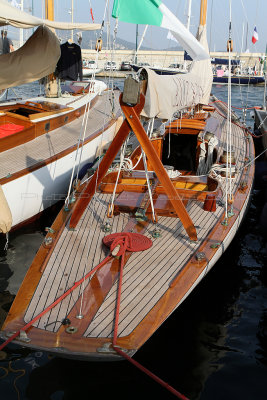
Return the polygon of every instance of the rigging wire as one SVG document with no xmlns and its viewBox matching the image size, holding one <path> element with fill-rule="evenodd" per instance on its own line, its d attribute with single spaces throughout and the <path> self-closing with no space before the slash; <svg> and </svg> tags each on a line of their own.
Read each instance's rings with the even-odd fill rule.
<svg viewBox="0 0 267 400">
<path fill-rule="evenodd" d="M 232 15 L 231 0 L 229 0 L 229 27 L 228 52 L 228 104 L 227 117 L 227 121 L 226 154 L 227 152 L 226 159 L 226 191 L 225 196 L 226 194 L 225 205 L 225 223 L 229 222 L 228 221 L 228 202 L 232 200 L 232 168 L 231 164 L 232 152 L 232 145 L 231 116 L 231 60 L 232 42 L 231 29 L 232 19 Z"/>
<path fill-rule="evenodd" d="M 72 172 L 70 180 L 66 199 L 65 200 L 66 207 L 68 207 L 70 200 L 70 196 L 73 185 L 73 179 L 76 168 L 76 177 L 74 182 L 77 186 L 78 179 L 81 163 L 84 145 L 85 135 L 87 130 L 87 126 L 90 112 L 91 101 L 92 99 L 90 98 L 85 107 L 85 111 L 83 117 L 81 128 L 77 144 L 76 152 L 73 164 Z M 90 78 L 89 83 L 89 91 L 88 95 L 92 94 L 94 91 L 96 69 L 93 69 L 93 72 Z M 104 25 L 104 21 L 107 9 L 108 0 L 107 0 L 106 5 L 104 11 L 103 19 L 100 32 L 100 39 L 102 36 Z M 96 51 L 95 60 L 95 64 L 97 67 L 99 56 L 99 51 Z M 101 135 L 101 148 L 103 143 L 102 141 L 103 135 Z M 72 195 L 75 196 L 75 189 Z M 102 126 L 104 127 L 104 121 Z M 78 164 L 76 163 L 78 159 Z M 79 151 L 80 153 L 78 157 Z M 103 133 L 104 128 L 102 132 Z"/>
<path fill-rule="evenodd" d="M 111 89 L 108 93 L 109 97 L 109 100 L 111 104 L 112 113 L 113 115 L 115 103 L 114 88 L 114 72 L 111 79 L 109 79 L 109 85 L 111 81 Z M 113 44 L 111 54 L 111 61 L 113 61 L 114 57 L 114 53 L 117 34 L 118 26 L 118 20 L 116 20 L 116 23 L 114 29 Z M 81 287 L 81 298 L 79 316 L 82 316 L 82 311 L 84 299 L 84 286 L 85 284 L 83 280 Z M 100 161 L 97 165 L 97 169 L 96 169 L 95 173 L 97 177 L 94 190 L 94 194 L 91 201 L 92 201 L 97 191 L 97 185 L 100 163 Z M 95 209 L 96 205 L 96 201 L 92 203 L 92 209 L 91 213 L 90 218 L 93 218 L 93 216 L 96 212 Z M 101 138 L 100 148 L 102 148 L 103 144 L 103 136 L 105 121 L 103 121 L 103 126 Z M 109 9 L 109 0 L 106 0 L 106 3 L 104 13 L 104 18 L 105 18 L 107 10 Z M 87 264 L 85 262 L 83 274 L 85 274 Z M 107 115 L 107 103 L 106 101 L 105 115 Z M 88 258 L 90 249 L 90 247 L 88 247 L 87 257 L 85 258 Z M 103 18 L 102 28 L 103 30 L 104 24 L 104 20 Z M 91 226 L 91 224 L 88 225 Z"/>
</svg>

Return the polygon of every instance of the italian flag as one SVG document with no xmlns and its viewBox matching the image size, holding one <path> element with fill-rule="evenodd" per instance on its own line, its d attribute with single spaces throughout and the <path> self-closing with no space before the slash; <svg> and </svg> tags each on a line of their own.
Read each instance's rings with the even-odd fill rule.
<svg viewBox="0 0 267 400">
<path fill-rule="evenodd" d="M 136 24 L 155 25 L 169 30 L 175 38 L 194 60 L 201 60 L 210 58 L 208 54 L 203 47 L 198 41 L 185 27 L 171 11 L 163 4 L 161 0 L 114 0 L 112 14 L 113 17 L 121 21 Z"/>
</svg>

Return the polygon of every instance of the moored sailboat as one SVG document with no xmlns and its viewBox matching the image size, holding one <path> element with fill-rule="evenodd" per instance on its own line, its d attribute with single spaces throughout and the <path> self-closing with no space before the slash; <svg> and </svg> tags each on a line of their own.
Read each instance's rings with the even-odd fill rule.
<svg viewBox="0 0 267 400">
<path fill-rule="evenodd" d="M 76 201 L 58 215 L 25 278 L 4 324 L 2 337 L 21 340 L 23 345 L 46 350 L 62 356 L 98 360 L 115 360 L 133 355 L 188 296 L 213 266 L 231 242 L 242 220 L 248 204 L 253 180 L 254 166 L 250 161 L 254 154 L 253 143 L 244 126 L 238 124 L 235 116 L 213 98 L 209 101 L 212 78 L 210 61 L 203 46 L 197 45 L 189 34 L 193 49 L 188 45 L 187 50 L 196 56 L 190 74 L 178 76 L 158 76 L 150 69 L 143 69 L 140 75 L 141 81 L 130 78 L 126 81 L 120 103 L 125 120 L 93 176 L 75 190 Z M 206 1 L 202 1 L 200 25 L 197 37 L 205 43 L 205 15 Z M 126 154 L 126 141 L 132 130 L 139 143 L 130 156 Z M 119 18 L 123 16 L 114 7 L 114 15 Z M 115 160 L 120 150 L 120 160 Z"/>
<path fill-rule="evenodd" d="M 22 28 L 38 27 L 29 40 L 18 51 L 0 56 L 1 71 L 0 88 L 4 89 L 45 78 L 45 95 L 39 96 L 22 101 L 2 101 L 0 107 L 0 161 L 1 165 L 0 182 L 2 189 L 2 200 L 10 209 L 9 215 L 0 219 L 0 232 L 6 233 L 12 228 L 29 221 L 41 212 L 66 196 L 71 175 L 86 164 L 91 163 L 102 154 L 104 148 L 113 138 L 120 113 L 116 94 L 110 92 L 104 83 L 93 79 L 89 81 L 72 81 L 60 87 L 59 82 L 54 73 L 61 55 L 61 48 L 57 38 L 51 29 L 70 29 L 93 30 L 102 28 L 100 24 L 79 24 L 59 23 L 52 20 L 41 20 L 15 8 L 5 1 L 1 0 L 0 26 L 11 25 Z M 52 5 L 51 1 L 47 4 Z"/>
</svg>

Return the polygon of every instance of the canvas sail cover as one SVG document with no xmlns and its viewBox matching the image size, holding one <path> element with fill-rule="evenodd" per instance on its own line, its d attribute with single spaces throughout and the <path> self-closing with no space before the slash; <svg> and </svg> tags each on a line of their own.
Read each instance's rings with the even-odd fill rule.
<svg viewBox="0 0 267 400">
<path fill-rule="evenodd" d="M 37 29 L 24 45 L 16 51 L 6 54 L 0 56 L 0 90 L 3 89 L 16 86 L 34 81 L 44 77 L 55 71 L 56 66 L 61 54 L 59 41 L 53 32 L 45 26 L 39 26 Z"/>
<path fill-rule="evenodd" d="M 202 60 L 198 61 L 194 60 L 191 66 L 190 74 L 197 75 L 199 82 L 203 89 L 203 97 L 200 102 L 203 104 L 208 104 L 212 86 L 213 78 L 212 68 L 210 59 L 207 60 Z M 199 25 L 197 36 L 197 38 L 207 52 L 209 51 L 208 46 L 206 31 L 206 25 Z"/>
<path fill-rule="evenodd" d="M 141 115 L 150 118 L 156 117 L 168 120 L 172 118 L 174 113 L 195 105 L 201 103 L 204 93 L 203 89 L 199 81 L 198 76 L 191 73 L 170 75 L 159 75 L 149 68 L 145 68 L 148 78 L 144 109 L 142 111 Z"/>
<path fill-rule="evenodd" d="M 140 24 L 156 25 L 169 30 L 175 38 L 195 61 L 193 69 L 190 73 L 173 75 L 158 75 L 153 71 L 147 68 L 145 69 L 148 77 L 145 105 L 141 115 L 151 118 L 156 117 L 164 119 L 171 119 L 175 112 L 191 107 L 197 104 L 207 102 L 209 97 L 213 78 L 208 48 L 206 38 L 205 30 L 199 32 L 199 37 L 195 38 L 171 12 L 160 0 L 137 0 L 133 2 L 126 0 L 114 0 L 112 15 L 113 17 L 125 22 Z"/>
<path fill-rule="evenodd" d="M 212 69 L 210 59 L 193 61 L 190 72 L 185 74 L 169 75 L 158 75 L 153 71 L 149 69 L 146 69 L 148 76 L 148 81 L 145 104 L 142 115 L 151 118 L 156 117 L 164 119 L 171 119 L 174 113 L 197 104 L 208 104 L 213 80 Z M 208 47 L 206 35 L 206 26 L 200 25 L 197 36 L 200 42 L 208 53 Z"/>
<path fill-rule="evenodd" d="M 65 30 L 77 29 L 82 30 L 97 30 L 101 28 L 100 24 L 74 23 L 52 21 L 39 18 L 33 16 L 11 5 L 5 0 L 0 0 L 0 26 L 11 25 L 18 28 L 30 28 L 35 27 L 41 25 L 45 25 L 51 28 Z"/>
</svg>

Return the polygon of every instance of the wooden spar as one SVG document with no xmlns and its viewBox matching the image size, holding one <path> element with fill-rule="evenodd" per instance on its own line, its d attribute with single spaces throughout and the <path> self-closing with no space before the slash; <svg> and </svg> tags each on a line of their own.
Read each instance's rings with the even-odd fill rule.
<svg viewBox="0 0 267 400">
<path fill-rule="evenodd" d="M 93 196 L 98 185 L 101 181 L 107 172 L 111 164 L 115 158 L 122 145 L 126 139 L 131 129 L 129 124 L 126 119 L 122 124 L 118 132 L 107 151 L 98 169 L 88 184 L 84 189 L 81 195 L 74 208 L 70 221 L 70 228 L 75 228 L 79 220 Z M 140 103 L 135 106 L 136 115 L 139 115 L 144 106 L 145 99 L 144 96 L 141 96 Z M 120 100 L 122 96 L 121 94 Z"/>
<path fill-rule="evenodd" d="M 54 20 L 54 0 L 45 0 L 45 18 L 52 21 Z"/>
<path fill-rule="evenodd" d="M 162 164 L 162 163 L 150 141 L 133 107 L 131 107 L 121 102 L 121 108 L 124 113 L 126 118 L 137 138 L 148 159 L 158 178 L 164 188 L 167 195 L 183 225 L 191 240 L 197 241 L 197 235 L 195 227 L 181 199 Z"/>
<path fill-rule="evenodd" d="M 200 22 L 199 24 L 203 26 L 206 25 L 207 6 L 207 0 L 201 0 L 200 11 Z"/>
<path fill-rule="evenodd" d="M 149 160 L 156 174 L 172 204 L 175 210 L 191 240 L 197 240 L 197 235 L 195 227 L 185 208 L 183 203 L 178 194 L 162 164 L 154 148 L 150 142 L 139 120 L 139 116 L 144 104 L 144 96 L 141 95 L 140 103 L 134 107 L 128 106 L 120 101 L 121 106 L 126 118 L 108 150 L 100 165 L 98 173 L 95 173 L 93 177 L 84 190 L 74 209 L 73 213 L 70 220 L 70 228 L 75 228 L 85 209 L 92 197 L 96 188 L 103 178 L 123 143 L 126 139 L 131 129 L 132 128 L 138 140 Z"/>
</svg>

